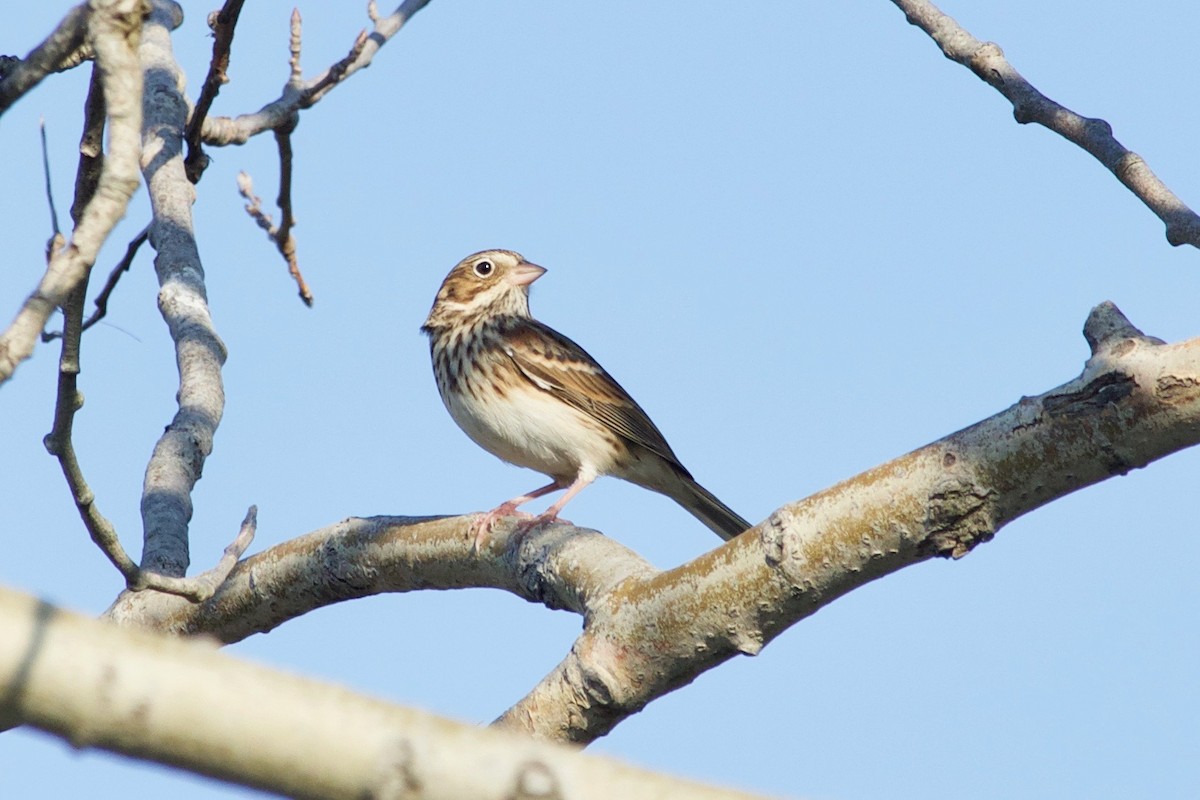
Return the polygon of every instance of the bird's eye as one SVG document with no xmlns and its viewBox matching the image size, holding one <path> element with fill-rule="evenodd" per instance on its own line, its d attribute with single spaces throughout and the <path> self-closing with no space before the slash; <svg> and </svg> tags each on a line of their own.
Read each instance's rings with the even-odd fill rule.
<svg viewBox="0 0 1200 800">
<path fill-rule="evenodd" d="M 492 263 L 486 259 L 475 264 L 474 269 L 475 274 L 480 277 L 488 277 L 493 271 L 494 267 Z"/>
</svg>

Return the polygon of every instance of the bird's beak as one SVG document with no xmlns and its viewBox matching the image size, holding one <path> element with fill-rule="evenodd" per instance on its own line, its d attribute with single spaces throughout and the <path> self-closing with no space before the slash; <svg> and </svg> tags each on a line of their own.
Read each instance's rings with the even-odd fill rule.
<svg viewBox="0 0 1200 800">
<path fill-rule="evenodd" d="M 525 286 L 531 284 L 545 273 L 546 269 L 540 266 L 523 261 L 511 271 L 510 275 L 513 283 L 519 286 Z"/>
</svg>

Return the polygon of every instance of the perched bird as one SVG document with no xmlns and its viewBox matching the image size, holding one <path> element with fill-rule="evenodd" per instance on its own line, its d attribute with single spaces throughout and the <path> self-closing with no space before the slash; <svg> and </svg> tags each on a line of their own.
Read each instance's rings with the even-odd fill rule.
<svg viewBox="0 0 1200 800">
<path fill-rule="evenodd" d="M 599 476 L 612 475 L 671 497 L 725 540 L 751 527 L 748 523 L 695 481 L 642 408 L 581 346 L 530 316 L 528 286 L 547 271 L 509 250 L 486 250 L 467 257 L 449 271 L 421 330 L 429 336 L 433 366 L 440 395 L 452 418 L 473 441 L 502 460 L 546 474 L 553 482 L 499 505 L 480 522 L 477 544 L 498 517 L 517 514 L 518 505 L 563 488 L 567 492 L 532 523 L 551 522 L 575 495 Z"/>
</svg>

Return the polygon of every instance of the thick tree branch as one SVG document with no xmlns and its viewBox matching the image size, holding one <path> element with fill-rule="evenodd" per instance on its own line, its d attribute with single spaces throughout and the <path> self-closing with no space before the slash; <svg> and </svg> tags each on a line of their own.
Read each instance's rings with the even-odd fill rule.
<svg viewBox="0 0 1200 800">
<path fill-rule="evenodd" d="M 0 384 L 8 380 L 18 365 L 32 354 L 34 346 L 52 312 L 64 303 L 70 293 L 87 275 L 103 242 L 124 213 L 130 198 L 137 185 L 137 168 L 140 145 L 142 78 L 136 55 L 144 8 L 142 0 L 94 0 L 88 26 L 87 41 L 91 43 L 102 80 L 109 121 L 109 153 L 104 162 L 95 195 L 84 211 L 68 245 L 54 255 L 38 287 L 27 299 L 11 325 L 0 337 Z"/>
<path fill-rule="evenodd" d="M 705 800 L 748 798 L 745 794 L 658 775 L 611 760 L 455 722 L 353 693 L 343 688 L 238 661 L 199 641 L 185 641 L 129 631 L 61 610 L 27 595 L 0 588 L 0 724 L 27 724 L 60 736 L 77 748 L 95 747 L 178 767 L 223 780 L 296 798 L 406 798 L 420 800 L 443 798 L 648 798 L 684 797 Z"/>
<path fill-rule="evenodd" d="M 1041 94 L 1010 64 L 997 44 L 978 40 L 928 0 L 892 0 L 912 24 L 920 28 L 934 40 L 946 57 L 965 66 L 998 91 L 1013 105 L 1015 119 L 1020 123 L 1037 123 L 1071 141 L 1092 155 L 1108 169 L 1155 214 L 1165 223 L 1167 241 L 1174 246 L 1188 244 L 1200 248 L 1200 217 L 1166 186 L 1139 155 L 1127 149 L 1113 136 L 1111 125 L 1102 119 L 1084 117 Z"/>
<path fill-rule="evenodd" d="M 378 50 L 401 29 L 411 17 L 427 5 L 430 0 L 406 0 L 391 14 L 381 19 L 371 12 L 374 29 L 370 34 L 360 33 L 347 56 L 307 82 L 298 79 L 298 66 L 292 65 L 291 75 L 280 98 L 269 103 L 256 112 L 235 117 L 209 117 L 204 120 L 202 131 L 202 142 L 216 146 L 243 144 L 255 135 L 292 124 L 292 118 L 298 111 L 311 107 L 336 86 L 361 69 L 369 66 Z M 294 52 L 297 38 L 297 20 L 293 25 L 291 36 Z"/>
<path fill-rule="evenodd" d="M 170 577 L 183 577 L 189 564 L 188 527 L 192 514 L 191 490 L 199 479 L 225 406 L 221 370 L 227 352 L 216 332 L 208 309 L 203 270 L 194 235 L 191 209 L 196 191 L 184 172 L 182 145 L 188 106 L 181 92 L 182 76 L 172 53 L 170 32 L 183 18 L 178 6 L 168 0 L 156 0 L 146 23 L 139 54 L 146 78 L 144 135 L 142 167 L 149 191 L 153 214 L 149 237 L 156 251 L 155 266 L 160 286 L 158 304 L 175 345 L 179 373 L 178 410 L 155 447 L 147 467 L 141 505 L 145 540 L 141 568 Z"/>
<path fill-rule="evenodd" d="M 623 580 L 648 578 L 658 571 L 618 542 L 599 533 L 558 524 L 519 536 L 512 525 L 497 525 L 484 551 L 475 550 L 473 527 L 476 515 L 433 518 L 387 517 L 353 518 L 293 539 L 248 558 L 239 563 L 210 601 L 197 605 L 151 593 L 124 592 L 104 615 L 120 624 L 180 634 L 205 634 L 228 644 L 275 627 L 315 609 L 338 602 L 387 592 L 484 587 L 501 589 L 550 608 L 571 610 L 586 617 L 592 604 Z"/>
<path fill-rule="evenodd" d="M 592 741 L 653 700 L 739 653 L 753 655 L 779 633 L 844 594 L 882 576 L 935 556 L 960 558 L 1012 520 L 1056 498 L 1200 442 L 1200 337 L 1172 346 L 1142 335 L 1108 302 L 1094 309 L 1084 329 L 1093 353 L 1079 378 L 1038 397 L 1024 399 L 1004 412 L 776 512 L 766 522 L 692 562 L 648 579 L 621 584 L 596 607 L 567 658 L 525 698 L 496 722 L 544 738 L 582 743 Z"/>
<path fill-rule="evenodd" d="M 488 586 L 584 615 L 585 630 L 565 660 L 525 698 L 496 721 L 543 738 L 584 743 L 596 738 L 651 701 L 739 653 L 754 654 L 779 633 L 845 593 L 883 575 L 936 556 L 960 557 L 1017 517 L 1056 498 L 1200 442 L 1200 337 L 1171 346 L 1141 334 L 1109 303 L 1094 309 L 1084 329 L 1093 353 L 1079 377 L 1038 397 L 1026 398 L 1000 414 L 778 511 L 764 522 L 720 548 L 674 570 L 660 572 L 615 541 L 593 532 L 558 524 L 517 537 L 512 526 L 500 526 L 482 552 L 472 551 L 474 516 L 431 519 L 392 518 L 352 519 L 282 544 L 241 562 L 211 600 L 198 606 L 151 594 L 123 595 L 107 613 L 116 622 L 184 634 L 208 634 L 230 643 L 329 603 L 384 592 Z"/>
</svg>

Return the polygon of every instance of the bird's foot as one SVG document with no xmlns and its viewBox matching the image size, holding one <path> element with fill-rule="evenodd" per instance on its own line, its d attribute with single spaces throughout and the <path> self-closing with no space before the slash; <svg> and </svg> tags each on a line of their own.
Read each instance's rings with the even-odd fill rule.
<svg viewBox="0 0 1200 800">
<path fill-rule="evenodd" d="M 570 521 L 560 517 L 555 513 L 547 512 L 527 520 L 523 520 L 519 525 L 526 532 L 530 530 L 554 523 L 559 523 L 573 526 L 575 524 Z"/>
<path fill-rule="evenodd" d="M 519 519 L 517 526 L 518 531 L 522 531 L 531 523 L 535 523 L 536 519 L 530 514 L 518 510 L 514 504 L 506 502 L 480 517 L 475 524 L 474 529 L 475 536 L 472 550 L 477 553 L 488 543 L 491 532 L 497 521 L 505 517 L 515 517 Z"/>
</svg>

